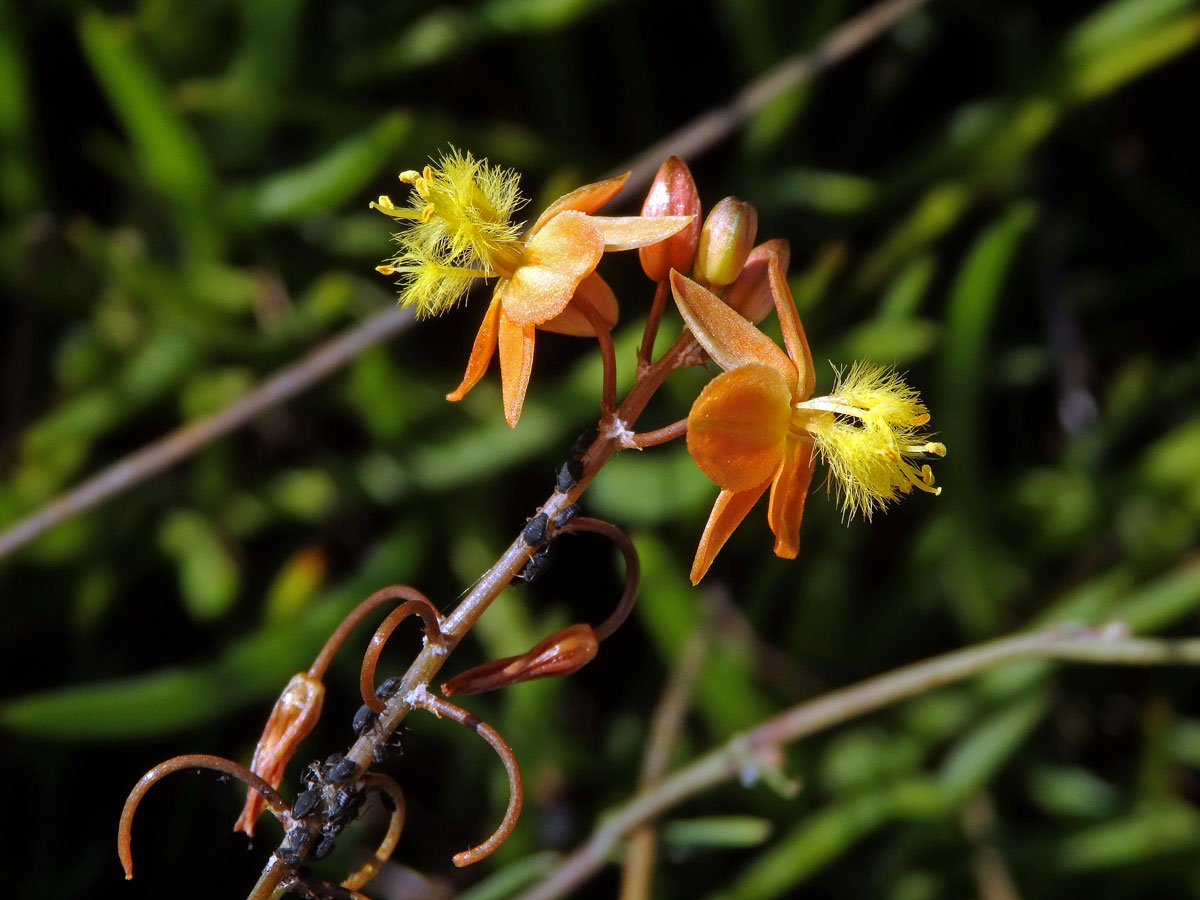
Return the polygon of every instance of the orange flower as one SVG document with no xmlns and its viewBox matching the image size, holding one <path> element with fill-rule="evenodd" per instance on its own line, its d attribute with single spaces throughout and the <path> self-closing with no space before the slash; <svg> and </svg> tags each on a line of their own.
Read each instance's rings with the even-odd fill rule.
<svg viewBox="0 0 1200 900">
<path fill-rule="evenodd" d="M 786 355 L 762 332 L 709 291 L 679 273 L 671 273 L 672 291 L 683 318 L 700 344 L 725 371 L 710 382 L 696 399 L 688 418 L 687 448 L 703 472 L 722 488 L 703 533 L 691 573 L 692 584 L 698 583 L 729 536 L 769 487 L 768 522 L 775 536 L 775 554 L 791 559 L 797 555 L 799 526 L 815 463 L 812 438 L 792 428 L 792 404 L 808 399 L 813 392 L 814 378 L 810 349 L 776 255 L 769 260 L 769 282 L 776 304 L 787 351 Z"/>
<path fill-rule="evenodd" d="M 511 427 L 517 425 L 532 369 L 536 328 L 576 336 L 595 336 L 597 323 L 607 329 L 615 324 L 618 314 L 616 299 L 607 284 L 594 271 L 604 252 L 644 247 L 666 239 L 688 225 L 693 217 L 603 217 L 589 215 L 619 192 L 628 174 L 579 188 L 555 201 L 544 211 L 527 234 L 518 255 L 509 266 L 502 268 L 492 298 L 474 344 L 462 383 L 446 398 L 457 402 L 480 380 L 498 346 L 505 416 Z"/>
<path fill-rule="evenodd" d="M 419 316 L 440 314 L 454 305 L 477 278 L 498 278 L 493 296 L 475 342 L 463 381 L 447 398 L 458 401 L 479 381 L 498 345 L 506 420 L 514 427 L 519 417 L 532 367 L 535 329 L 590 337 L 615 325 L 618 312 L 614 294 L 594 271 L 604 252 L 647 247 L 672 236 L 692 223 L 694 216 L 602 217 L 590 215 L 618 193 L 629 174 L 581 187 L 551 203 L 524 237 L 511 218 L 524 202 L 518 189 L 518 174 L 452 149 L 431 166 L 401 173 L 400 180 L 411 187 L 411 204 L 402 208 L 385 195 L 369 205 L 406 226 L 394 236 L 399 250 L 389 262 L 376 268 L 382 273 L 400 275 L 400 304 L 415 307 Z"/>
<path fill-rule="evenodd" d="M 696 400 L 688 417 L 687 446 L 701 470 L 721 488 L 701 539 L 690 576 L 694 585 L 703 577 L 719 550 L 763 493 L 770 489 L 768 523 L 775 536 L 774 553 L 792 559 L 798 554 L 800 524 L 817 454 L 826 459 L 839 486 L 844 510 L 869 514 L 912 487 L 938 494 L 929 465 L 915 466 L 910 460 L 927 455 L 944 455 L 945 448 L 916 431 L 931 418 L 915 394 L 898 376 L 880 367 L 855 365 L 829 396 L 812 399 L 814 375 L 810 350 L 777 254 L 768 250 L 767 284 L 776 308 L 787 353 L 714 294 L 675 271 L 670 275 L 673 293 L 684 320 L 699 343 L 725 371 L 707 385 Z"/>
</svg>

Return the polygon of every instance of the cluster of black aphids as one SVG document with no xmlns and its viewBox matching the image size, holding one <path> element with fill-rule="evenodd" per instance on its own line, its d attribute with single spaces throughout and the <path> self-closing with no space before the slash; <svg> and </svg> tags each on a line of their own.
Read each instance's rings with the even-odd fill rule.
<svg viewBox="0 0 1200 900">
<path fill-rule="evenodd" d="M 545 513 L 539 513 L 527 522 L 522 534 L 524 541 L 532 547 L 538 548 L 523 568 L 518 577 L 527 582 L 536 581 L 550 568 L 554 557 L 553 542 L 547 542 L 550 522 Z M 570 458 L 560 467 L 556 475 L 555 491 L 566 494 L 575 486 L 585 471 L 583 458 L 598 433 L 594 428 L 580 435 L 572 445 Z M 578 503 L 571 503 L 555 516 L 553 523 L 555 529 L 561 528 L 571 521 L 580 511 Z"/>
<path fill-rule="evenodd" d="M 297 819 L 308 819 L 319 815 L 321 837 L 311 854 L 311 859 L 319 860 L 331 853 L 335 847 L 334 840 L 344 827 L 359 815 L 366 798 L 366 789 L 358 784 L 342 784 L 353 778 L 358 767 L 340 753 L 334 753 L 322 762 L 315 761 L 309 764 L 304 775 L 305 789 L 298 793 L 292 805 L 292 814 Z M 299 863 L 301 850 L 308 839 L 308 829 L 302 824 L 290 830 L 277 856 L 294 866 Z M 401 728 L 375 745 L 373 754 L 375 763 L 381 763 L 403 752 L 403 737 Z M 353 725 L 355 733 L 360 736 L 375 724 L 377 716 L 365 703 L 354 716 Z M 395 694 L 403 681 L 398 676 L 385 680 L 376 692 L 385 701 Z M 379 797 L 389 811 L 395 808 L 391 797 L 381 793 Z M 337 787 L 330 801 L 323 799 L 328 795 L 324 788 Z"/>
</svg>

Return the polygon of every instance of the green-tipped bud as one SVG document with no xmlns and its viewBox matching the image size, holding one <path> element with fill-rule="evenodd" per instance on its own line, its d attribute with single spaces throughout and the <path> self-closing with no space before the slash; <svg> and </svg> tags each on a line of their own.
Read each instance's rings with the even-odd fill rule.
<svg viewBox="0 0 1200 900">
<path fill-rule="evenodd" d="M 781 270 L 785 276 L 790 260 L 790 248 L 786 239 L 773 239 L 757 246 L 750 252 L 740 274 L 722 295 L 722 299 L 732 308 L 748 320 L 756 324 L 764 320 L 774 307 L 768 275 L 768 263 L 772 254 L 778 258 Z"/>
<path fill-rule="evenodd" d="M 757 228 L 757 215 L 755 207 L 734 197 L 728 197 L 718 203 L 710 212 L 701 229 L 693 272 L 695 280 L 716 287 L 721 287 L 732 283 L 740 273 L 754 244 Z"/>
<path fill-rule="evenodd" d="M 671 156 L 661 165 L 644 202 L 641 213 L 645 217 L 691 215 L 695 217 L 689 225 L 671 237 L 658 243 L 639 249 L 639 255 L 644 272 L 653 281 L 665 281 L 671 269 L 686 273 L 691 269 L 699 238 L 701 205 L 696 185 L 688 166 L 680 158 Z"/>
</svg>

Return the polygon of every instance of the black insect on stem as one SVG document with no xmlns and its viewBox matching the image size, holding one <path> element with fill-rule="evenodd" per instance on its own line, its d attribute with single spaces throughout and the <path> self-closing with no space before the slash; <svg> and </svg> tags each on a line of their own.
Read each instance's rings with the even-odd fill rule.
<svg viewBox="0 0 1200 900">
<path fill-rule="evenodd" d="M 312 814 L 316 809 L 320 801 L 320 792 L 315 790 L 303 790 L 297 796 L 292 806 L 293 815 L 297 818 L 304 818 Z"/>
<path fill-rule="evenodd" d="M 586 430 L 575 439 L 571 447 L 570 453 L 572 458 L 581 460 L 600 433 L 595 427 Z"/>
<path fill-rule="evenodd" d="M 555 516 L 553 524 L 556 529 L 562 528 L 575 518 L 580 512 L 580 503 L 572 503 L 565 507 Z"/>
<path fill-rule="evenodd" d="M 347 781 L 357 773 L 357 764 L 351 759 L 347 758 L 343 758 L 330 768 L 327 777 L 329 783 L 336 784 Z"/>
<path fill-rule="evenodd" d="M 377 718 L 376 714 L 369 707 L 364 704 L 357 711 L 353 719 L 352 726 L 353 730 L 356 735 L 360 736 L 373 726 Z"/>
<path fill-rule="evenodd" d="M 580 459 L 570 459 L 561 466 L 558 472 L 556 480 L 556 490 L 560 493 L 567 493 L 577 484 L 584 472 L 584 465 Z"/>
<path fill-rule="evenodd" d="M 554 554 L 554 544 L 548 544 L 532 556 L 521 571 L 518 577 L 526 582 L 533 582 L 543 576 L 553 562 Z"/>
<path fill-rule="evenodd" d="M 381 764 L 404 753 L 404 728 L 399 728 L 388 738 L 375 744 L 373 748 L 373 760 L 375 764 Z"/>
<path fill-rule="evenodd" d="M 544 513 L 539 513 L 528 521 L 522 532 L 523 540 L 532 547 L 539 547 L 545 542 L 549 525 L 548 516 Z"/>
</svg>

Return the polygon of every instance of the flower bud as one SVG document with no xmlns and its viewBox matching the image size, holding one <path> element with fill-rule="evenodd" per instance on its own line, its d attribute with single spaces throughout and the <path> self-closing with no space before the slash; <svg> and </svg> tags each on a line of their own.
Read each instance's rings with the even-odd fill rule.
<svg viewBox="0 0 1200 900">
<path fill-rule="evenodd" d="M 680 158 L 671 156 L 661 165 L 644 202 L 641 213 L 645 217 L 655 217 L 681 215 L 694 215 L 694 220 L 680 232 L 658 243 L 639 249 L 639 255 L 644 272 L 653 281 L 665 281 L 671 268 L 685 273 L 691 269 L 699 238 L 701 205 L 696 185 L 688 166 Z"/>
<path fill-rule="evenodd" d="M 457 675 L 442 684 L 442 692 L 447 696 L 479 693 L 534 679 L 572 674 L 594 658 L 598 650 L 598 640 L 592 627 L 586 624 L 575 624 L 562 629 L 545 638 L 526 653 L 482 664 Z"/>
<path fill-rule="evenodd" d="M 325 690 L 321 680 L 301 671 L 293 676 L 276 702 L 254 752 L 251 770 L 273 787 L 278 787 L 282 780 L 286 766 L 299 744 L 312 730 L 320 716 Z M 234 827 L 252 836 L 256 820 L 266 806 L 266 801 L 258 791 L 250 787 L 242 813 Z"/>
<path fill-rule="evenodd" d="M 790 257 L 789 243 L 783 239 L 772 239 L 755 247 L 748 256 L 740 274 L 722 295 L 722 299 L 732 308 L 755 325 L 765 319 L 775 305 L 771 292 L 768 273 L 768 263 L 772 254 L 778 258 L 781 271 L 786 275 Z"/>
<path fill-rule="evenodd" d="M 695 280 L 716 287 L 728 285 L 738 277 L 754 244 L 757 228 L 757 215 L 755 207 L 734 197 L 727 197 L 716 205 L 710 212 L 701 229 L 693 272 Z"/>
</svg>

